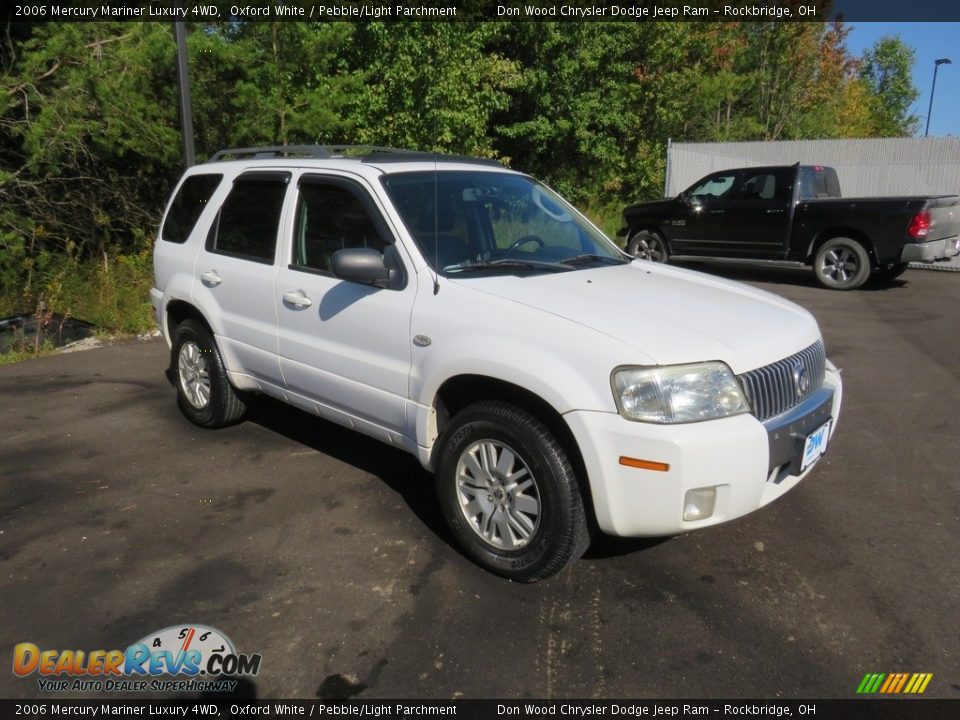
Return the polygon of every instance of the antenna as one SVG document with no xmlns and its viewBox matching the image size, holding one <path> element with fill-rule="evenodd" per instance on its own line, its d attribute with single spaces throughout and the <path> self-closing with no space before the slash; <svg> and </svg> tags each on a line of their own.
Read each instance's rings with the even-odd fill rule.
<svg viewBox="0 0 960 720">
<path fill-rule="evenodd" d="M 436 158 L 434 158 L 434 254 L 434 262 L 436 266 L 433 271 L 433 294 L 437 295 L 439 291 L 439 232 L 438 228 L 439 222 L 439 212 L 438 205 L 439 201 L 438 182 L 438 164 Z"/>
</svg>

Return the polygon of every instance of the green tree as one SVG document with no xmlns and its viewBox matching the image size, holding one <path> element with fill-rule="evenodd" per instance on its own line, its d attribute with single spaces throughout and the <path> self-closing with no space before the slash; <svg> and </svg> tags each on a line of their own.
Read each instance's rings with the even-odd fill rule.
<svg viewBox="0 0 960 720">
<path fill-rule="evenodd" d="M 490 133 L 490 119 L 493 113 L 506 107 L 510 97 L 505 92 L 519 81 L 516 65 L 488 47 L 502 30 L 499 23 L 442 22 L 411 22 L 407 23 L 367 23 L 357 28 L 354 62 L 366 71 L 366 84 L 358 99 L 352 118 L 356 129 L 352 136 L 357 142 L 405 148 L 492 156 L 494 151 Z"/>
<path fill-rule="evenodd" d="M 10 67 L 0 80 L 5 103 L 0 110 L 0 124 L 4 131 L 0 172 L 0 231 L 26 239 L 35 252 L 46 249 L 101 255 L 112 242 L 132 242 L 143 237 L 142 230 L 156 221 L 156 187 L 168 188 L 179 145 L 175 109 L 173 46 L 169 28 L 156 24 L 88 23 L 36 24 L 30 36 L 15 49 Z"/>
<path fill-rule="evenodd" d="M 914 51 L 897 36 L 883 36 L 863 54 L 860 78 L 868 84 L 873 96 L 871 107 L 874 118 L 874 136 L 884 137 L 907 136 L 913 135 L 919 127 L 919 118 L 910 112 L 911 106 L 920 94 L 912 82 L 912 69 L 914 61 Z"/>
<path fill-rule="evenodd" d="M 351 133 L 350 116 L 363 87 L 364 73 L 350 66 L 347 59 L 354 37 L 354 26 L 348 23 L 249 22 L 245 23 L 221 23 L 194 28 L 188 40 L 198 153 L 207 154 L 224 147 L 283 144 L 343 142 Z"/>
</svg>

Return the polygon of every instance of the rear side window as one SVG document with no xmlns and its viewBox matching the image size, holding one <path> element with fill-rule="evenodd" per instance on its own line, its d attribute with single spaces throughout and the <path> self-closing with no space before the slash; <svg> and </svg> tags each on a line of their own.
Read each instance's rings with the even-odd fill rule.
<svg viewBox="0 0 960 720">
<path fill-rule="evenodd" d="M 223 178 L 222 174 L 201 174 L 191 176 L 183 182 L 174 199 L 161 230 L 161 238 L 166 241 L 176 243 L 183 243 L 187 240 L 202 212 Z"/>
<path fill-rule="evenodd" d="M 207 241 L 207 249 L 212 252 L 229 255 L 264 263 L 273 263 L 282 208 L 290 173 L 257 172 L 242 175 L 234 181 L 233 187 L 221 208 Z"/>
<path fill-rule="evenodd" d="M 745 172 L 743 178 L 738 195 L 740 200 L 789 201 L 792 187 L 785 173 L 776 171 L 762 170 Z"/>
</svg>

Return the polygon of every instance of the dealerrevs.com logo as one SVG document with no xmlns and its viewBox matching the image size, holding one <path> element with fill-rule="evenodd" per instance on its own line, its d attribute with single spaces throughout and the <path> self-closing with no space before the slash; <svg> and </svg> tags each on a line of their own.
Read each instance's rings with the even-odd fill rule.
<svg viewBox="0 0 960 720">
<path fill-rule="evenodd" d="M 238 682 L 220 676 L 258 675 L 262 655 L 237 653 L 233 643 L 218 630 L 205 625 L 189 624 L 169 627 L 151 634 L 122 650 L 106 650 L 42 649 L 34 643 L 24 642 L 14 646 L 13 673 L 23 679 L 37 674 L 39 690 L 47 692 L 78 691 L 134 692 L 157 691 L 232 691 Z"/>
</svg>

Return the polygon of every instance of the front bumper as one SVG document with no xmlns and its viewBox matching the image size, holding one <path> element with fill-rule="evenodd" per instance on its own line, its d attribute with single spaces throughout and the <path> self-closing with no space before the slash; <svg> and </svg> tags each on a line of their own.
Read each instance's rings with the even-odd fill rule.
<svg viewBox="0 0 960 720">
<path fill-rule="evenodd" d="M 901 262 L 917 262 L 930 263 L 938 261 L 947 260 L 960 254 L 960 236 L 927 242 L 906 244 L 901 253 Z"/>
<path fill-rule="evenodd" d="M 667 536 L 714 525 L 748 514 L 786 493 L 804 478 L 816 463 L 801 472 L 794 461 L 803 436 L 832 417 L 831 438 L 835 430 L 842 400 L 842 382 L 837 370 L 828 362 L 822 394 L 799 414 L 787 413 L 764 424 L 748 414 L 710 421 L 681 425 L 659 425 L 631 422 L 612 412 L 571 411 L 565 417 L 579 445 L 588 475 L 598 527 L 608 534 L 623 536 Z M 715 488 L 714 512 L 704 519 L 688 521 L 683 519 L 686 492 L 701 488 Z M 670 466 L 666 471 L 642 469 L 621 464 L 620 457 L 645 459 Z"/>
</svg>

